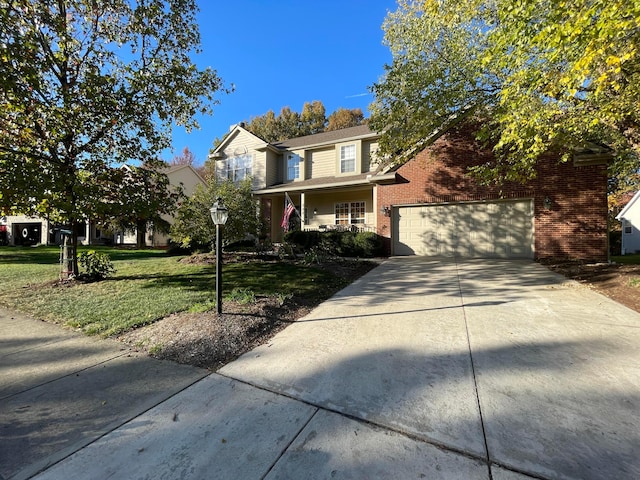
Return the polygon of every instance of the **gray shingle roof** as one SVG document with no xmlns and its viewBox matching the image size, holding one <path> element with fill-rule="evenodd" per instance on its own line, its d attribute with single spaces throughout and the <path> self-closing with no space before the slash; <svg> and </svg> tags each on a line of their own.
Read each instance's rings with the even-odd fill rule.
<svg viewBox="0 0 640 480">
<path fill-rule="evenodd" d="M 366 124 L 338 130 L 325 132 L 286 140 L 279 142 L 274 142 L 272 145 L 278 148 L 285 149 L 291 149 L 317 145 L 335 143 L 352 138 L 367 136 L 377 136 Z"/>
</svg>

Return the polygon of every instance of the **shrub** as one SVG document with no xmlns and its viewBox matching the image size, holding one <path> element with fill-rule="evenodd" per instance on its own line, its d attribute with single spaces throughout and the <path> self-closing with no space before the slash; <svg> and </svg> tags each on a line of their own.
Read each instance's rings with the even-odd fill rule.
<svg viewBox="0 0 640 480">
<path fill-rule="evenodd" d="M 381 237 L 375 233 L 371 232 L 331 231 L 326 232 L 310 231 L 290 231 L 285 236 L 285 242 L 303 253 L 307 263 L 319 263 L 321 258 L 333 256 L 352 257 L 364 257 L 368 258 L 383 255 L 383 242 Z"/>
<path fill-rule="evenodd" d="M 86 252 L 82 252 L 78 257 L 79 264 L 87 271 L 80 276 L 91 281 L 97 281 L 106 278 L 116 272 L 116 271 L 110 259 L 109 255 L 91 250 Z"/>
<path fill-rule="evenodd" d="M 167 249 L 167 254 L 170 256 L 188 255 L 193 253 L 191 249 L 179 243 L 170 240 Z"/>
<path fill-rule="evenodd" d="M 331 252 L 335 255 L 339 256 L 343 256 L 344 254 L 342 247 L 342 242 L 343 234 L 348 232 L 329 231 L 322 234 L 322 242 L 326 250 Z"/>
<path fill-rule="evenodd" d="M 310 231 L 292 230 L 294 231 L 287 232 L 284 237 L 284 242 L 291 244 L 304 250 L 309 249 L 319 244 L 321 239 L 320 232 L 316 231 Z"/>
<path fill-rule="evenodd" d="M 371 232 L 357 232 L 354 238 L 354 245 L 359 253 L 358 256 L 369 258 L 383 255 L 383 242 L 381 237 L 375 233 Z"/>
<path fill-rule="evenodd" d="M 252 252 L 256 250 L 256 241 L 253 239 L 244 239 L 230 244 L 225 246 L 225 251 L 230 252 Z"/>
<path fill-rule="evenodd" d="M 331 231 L 325 233 L 323 239 L 332 246 L 332 249 L 337 255 L 345 257 L 364 257 L 368 258 L 383 255 L 383 242 L 381 237 L 375 233 L 371 232 L 355 232 L 347 231 L 343 232 Z"/>
</svg>

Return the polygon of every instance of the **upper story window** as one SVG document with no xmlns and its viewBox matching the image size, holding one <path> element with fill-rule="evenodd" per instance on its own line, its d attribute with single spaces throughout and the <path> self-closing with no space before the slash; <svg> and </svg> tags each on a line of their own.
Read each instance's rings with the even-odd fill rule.
<svg viewBox="0 0 640 480">
<path fill-rule="evenodd" d="M 243 155 L 235 156 L 221 161 L 221 166 L 220 175 L 221 179 L 226 179 L 231 180 L 234 182 L 239 182 L 252 175 L 252 154 L 245 154 Z"/>
<path fill-rule="evenodd" d="M 287 180 L 294 180 L 300 178 L 300 156 L 295 154 L 287 154 Z"/>
<path fill-rule="evenodd" d="M 355 143 L 351 145 L 345 145 L 340 147 L 340 173 L 350 173 L 355 172 L 356 168 L 356 148 Z"/>
</svg>

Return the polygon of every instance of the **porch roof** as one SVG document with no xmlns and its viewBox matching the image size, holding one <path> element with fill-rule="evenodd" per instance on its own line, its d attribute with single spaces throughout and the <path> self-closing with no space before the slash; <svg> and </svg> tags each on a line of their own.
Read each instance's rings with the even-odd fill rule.
<svg viewBox="0 0 640 480">
<path fill-rule="evenodd" d="M 369 186 L 373 184 L 371 172 L 340 177 L 335 176 L 331 176 L 277 184 L 263 189 L 253 191 L 254 194 L 260 195 L 290 192 L 303 192 L 313 190 L 319 190 L 346 187 Z"/>
</svg>

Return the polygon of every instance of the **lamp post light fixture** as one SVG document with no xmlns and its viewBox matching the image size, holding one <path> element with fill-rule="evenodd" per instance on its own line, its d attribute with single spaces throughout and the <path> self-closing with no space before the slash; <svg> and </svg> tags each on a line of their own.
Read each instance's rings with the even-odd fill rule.
<svg viewBox="0 0 640 480">
<path fill-rule="evenodd" d="M 220 196 L 210 209 L 211 217 L 216 227 L 216 307 L 218 315 L 222 313 L 222 241 L 220 233 L 220 226 L 225 224 L 228 218 L 228 209 L 224 206 Z"/>
</svg>

